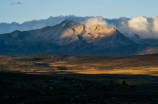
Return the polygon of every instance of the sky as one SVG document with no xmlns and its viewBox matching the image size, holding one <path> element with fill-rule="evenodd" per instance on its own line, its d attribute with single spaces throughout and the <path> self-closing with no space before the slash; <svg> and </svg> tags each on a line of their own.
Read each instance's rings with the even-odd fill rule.
<svg viewBox="0 0 158 104">
<path fill-rule="evenodd" d="M 82 16 L 102 16 L 102 17 L 111 19 L 113 18 L 126 17 L 131 18 L 139 16 L 143 16 L 147 17 L 154 16 L 158 16 L 158 9 L 157 4 L 158 6 L 158 0 L 0 0 L 0 23 L 4 22 L 8 23 L 15 22 L 22 23 L 26 21 L 44 19 L 48 18 L 51 16 L 61 16 L 59 15 L 65 16 L 69 15 Z"/>
</svg>

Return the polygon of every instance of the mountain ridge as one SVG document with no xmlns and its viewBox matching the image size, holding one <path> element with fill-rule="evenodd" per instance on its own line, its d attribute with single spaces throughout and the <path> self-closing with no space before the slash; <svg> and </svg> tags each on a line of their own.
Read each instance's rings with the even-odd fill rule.
<svg viewBox="0 0 158 104">
<path fill-rule="evenodd" d="M 150 49 L 148 48 L 150 51 L 151 52 L 144 50 L 147 45 L 138 44 L 121 33 L 115 28 L 114 27 L 110 28 L 97 25 L 92 27 L 86 27 L 86 26 L 82 24 L 78 24 L 71 20 L 66 19 L 66 20 L 54 26 L 48 26 L 41 29 L 39 29 L 28 31 L 18 31 L 18 30 L 11 33 L 3 34 L 0 35 L 0 40 L 1 40 L 0 44 L 1 48 L 0 54 L 3 55 L 14 55 L 21 56 L 39 54 L 56 54 L 77 55 L 128 55 L 134 55 L 138 53 L 150 54 L 158 52 L 158 48 L 156 47 L 150 46 Z"/>
</svg>

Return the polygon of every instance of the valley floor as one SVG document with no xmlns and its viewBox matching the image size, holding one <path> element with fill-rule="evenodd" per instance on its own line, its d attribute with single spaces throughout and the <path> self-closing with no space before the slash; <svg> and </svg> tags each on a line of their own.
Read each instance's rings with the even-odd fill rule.
<svg viewBox="0 0 158 104">
<path fill-rule="evenodd" d="M 78 74 L 120 74 L 137 75 L 141 75 L 158 76 L 158 56 L 156 53 L 155 55 L 151 55 L 133 56 L 78 56 L 58 55 L 39 55 L 23 57 L 2 56 L 0 56 L 0 71 L 9 71 L 28 72 L 28 73 L 35 72 L 45 72 L 50 73 L 48 72 L 59 74 L 67 74 L 71 73 Z"/>
</svg>

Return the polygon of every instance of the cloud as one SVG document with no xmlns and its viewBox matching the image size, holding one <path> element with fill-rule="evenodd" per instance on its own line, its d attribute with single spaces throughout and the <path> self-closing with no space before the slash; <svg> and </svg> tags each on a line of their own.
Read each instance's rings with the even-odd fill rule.
<svg viewBox="0 0 158 104">
<path fill-rule="evenodd" d="M 23 4 L 19 1 L 15 2 L 13 2 L 8 5 L 19 5 Z"/>
<path fill-rule="evenodd" d="M 149 17 L 137 16 L 139 17 L 135 17 L 128 20 L 124 26 L 126 26 L 123 31 L 124 31 L 123 33 L 128 36 L 132 36 L 132 35 L 137 34 L 139 34 L 137 35 L 144 39 L 148 39 L 153 38 L 151 39 L 155 38 L 158 39 L 158 17 L 156 16 Z M 119 30 L 119 27 L 115 27 L 118 28 Z M 130 35 L 128 34 L 133 34 L 131 35 Z M 127 33 L 124 33 L 125 32 Z"/>
<path fill-rule="evenodd" d="M 107 22 L 102 18 L 104 17 L 90 17 L 92 18 L 87 18 L 83 21 L 80 22 L 80 23 L 85 25 L 87 28 L 91 28 L 97 25 L 103 26 L 107 27 L 108 26 Z"/>
</svg>

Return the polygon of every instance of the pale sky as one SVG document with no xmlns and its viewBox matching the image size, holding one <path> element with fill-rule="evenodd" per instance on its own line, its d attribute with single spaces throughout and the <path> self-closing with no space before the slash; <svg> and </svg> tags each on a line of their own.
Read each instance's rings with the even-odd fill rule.
<svg viewBox="0 0 158 104">
<path fill-rule="evenodd" d="M 151 16 L 158 16 L 158 0 L 0 0 L 0 23 L 5 22 L 9 23 L 14 22 L 22 23 L 23 22 L 32 20 L 36 19 L 37 20 L 41 19 L 45 19 L 51 16 L 58 16 L 62 15 L 64 16 L 68 15 L 83 16 L 101 16 L 105 18 L 113 18 L 126 17 L 130 18 L 140 16 L 150 17 Z"/>
</svg>

